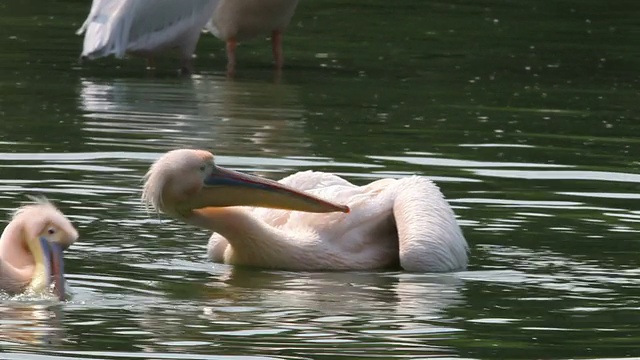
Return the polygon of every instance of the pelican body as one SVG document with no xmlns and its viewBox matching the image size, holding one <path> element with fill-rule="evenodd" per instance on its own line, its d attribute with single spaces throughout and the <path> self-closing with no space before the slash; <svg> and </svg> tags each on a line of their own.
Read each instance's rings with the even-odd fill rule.
<svg viewBox="0 0 640 360">
<path fill-rule="evenodd" d="M 191 60 L 203 28 L 210 19 L 219 0 L 190 0 L 186 1 L 172 0 L 93 0 L 90 12 L 82 27 L 78 30 L 76 34 L 85 34 L 81 59 L 93 59 L 113 55 L 117 58 L 122 58 L 127 54 L 147 57 L 150 66 L 152 66 L 153 57 L 157 54 L 171 50 L 177 50 L 181 61 L 181 68 L 184 73 L 192 70 Z"/>
<path fill-rule="evenodd" d="M 399 179 L 384 179 L 359 187 L 333 174 L 308 171 L 296 173 L 277 182 L 225 169 L 215 164 L 213 155 L 207 151 L 182 149 L 168 152 L 157 160 L 146 174 L 142 198 L 146 204 L 184 222 L 214 231 L 208 245 L 208 254 L 211 261 L 228 264 L 290 270 L 367 270 L 399 267 L 411 272 L 445 272 L 465 269 L 468 261 L 468 246 L 451 208 L 436 185 L 427 178 L 415 176 Z"/>
<path fill-rule="evenodd" d="M 226 42 L 226 46 L 228 61 L 227 69 L 229 73 L 234 73 L 236 61 L 236 50 L 237 42 L 249 40 L 266 33 L 271 33 L 272 49 L 276 68 L 281 69 L 284 63 L 284 59 L 282 47 L 282 36 L 285 29 L 289 24 L 298 4 L 298 0 L 220 0 L 211 19 L 207 24 L 207 29 L 216 37 Z"/>
<path fill-rule="evenodd" d="M 13 213 L 12 219 L 3 232 L 0 238 L 0 290 L 12 294 L 28 291 L 35 293 L 42 293 L 48 291 L 52 284 L 55 295 L 61 300 L 65 300 L 65 285 L 63 251 L 76 241 L 78 237 L 78 233 L 69 220 L 52 204 L 44 199 L 37 199 L 36 203 L 23 206 Z"/>
</svg>

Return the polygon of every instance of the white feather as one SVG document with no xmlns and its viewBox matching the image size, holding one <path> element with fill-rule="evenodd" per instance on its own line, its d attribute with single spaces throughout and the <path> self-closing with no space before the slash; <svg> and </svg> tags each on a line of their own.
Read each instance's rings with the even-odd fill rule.
<svg viewBox="0 0 640 360">
<path fill-rule="evenodd" d="M 168 0 L 93 0 L 89 15 L 77 33 L 85 35 L 82 56 L 91 59 L 112 55 L 122 59 L 127 53 L 146 55 L 153 54 L 174 48 L 178 48 L 183 58 L 190 58 L 194 51 L 202 29 L 211 17 L 217 5 L 219 0 L 190 0 L 186 1 Z"/>
<path fill-rule="evenodd" d="M 465 269 L 468 261 L 468 246 L 451 208 L 437 186 L 427 178 L 415 176 L 401 179 L 382 179 L 364 186 L 357 186 L 335 175 L 321 172 L 305 171 L 283 178 L 280 182 L 293 188 L 307 192 L 323 199 L 348 205 L 352 211 L 348 214 L 336 213 L 312 213 L 263 208 L 250 208 L 247 215 L 264 223 L 266 228 L 277 229 L 277 233 L 272 236 L 259 235 L 250 246 L 227 246 L 229 240 L 215 233 L 210 240 L 208 253 L 211 261 L 304 270 L 337 269 L 371 269 L 390 265 L 389 259 L 397 258 L 403 270 L 421 272 L 445 272 Z M 283 241 L 274 241 L 279 237 L 283 237 Z M 260 227 L 255 233 L 265 231 Z"/>
</svg>

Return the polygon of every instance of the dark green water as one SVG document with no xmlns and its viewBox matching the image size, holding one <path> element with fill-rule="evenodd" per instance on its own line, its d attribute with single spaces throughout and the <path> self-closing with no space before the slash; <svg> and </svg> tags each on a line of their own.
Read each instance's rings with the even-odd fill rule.
<svg viewBox="0 0 640 360">
<path fill-rule="evenodd" d="M 640 235 L 640 140 L 640 22 L 640 5 L 635 1 L 435 1 L 331 0 L 302 1 L 285 39 L 286 67 L 280 79 L 274 80 L 268 40 L 257 40 L 240 46 L 236 81 L 226 80 L 223 44 L 209 35 L 201 37 L 195 75 L 189 78 L 177 77 L 173 58 L 160 61 L 156 72 L 145 71 L 142 59 L 96 61 L 81 66 L 76 63 L 83 39 L 73 34 L 88 13 L 89 1 L 0 0 L 0 206 L 7 214 L 33 193 L 51 197 L 79 228 L 82 239 L 68 251 L 66 263 L 73 300 L 63 303 L 0 296 L 0 359 L 215 359 L 227 357 L 305 359 L 364 358 L 481 358 L 486 359 L 615 358 L 640 355 Z M 467 272 L 439 275 L 387 272 L 309 273 L 250 270 L 209 263 L 204 256 L 208 233 L 169 219 L 148 215 L 139 202 L 140 179 L 154 158 L 175 147 L 201 147 L 215 152 L 223 165 L 276 179 L 303 169 L 329 170 L 360 184 L 381 177 L 420 174 L 434 178 L 453 205 L 473 252 Z"/>
</svg>

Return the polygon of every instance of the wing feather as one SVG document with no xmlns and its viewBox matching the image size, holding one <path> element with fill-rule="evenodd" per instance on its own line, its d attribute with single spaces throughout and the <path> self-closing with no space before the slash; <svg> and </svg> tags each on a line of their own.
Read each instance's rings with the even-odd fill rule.
<svg viewBox="0 0 640 360">
<path fill-rule="evenodd" d="M 200 34 L 206 23 L 211 17 L 219 0 L 191 0 L 187 1 L 165 0 L 94 0 L 88 17 L 77 33 L 85 35 L 82 56 L 89 59 L 112 55 L 121 58 L 128 52 L 142 52 L 153 53 L 176 47 L 184 48 L 184 55 L 191 55 L 194 49 Z"/>
<path fill-rule="evenodd" d="M 331 186 L 337 185 L 351 187 L 355 187 L 355 185 L 340 177 L 330 173 L 307 170 L 307 171 L 298 172 L 279 180 L 279 182 L 286 185 L 302 191 L 315 190 Z"/>
</svg>

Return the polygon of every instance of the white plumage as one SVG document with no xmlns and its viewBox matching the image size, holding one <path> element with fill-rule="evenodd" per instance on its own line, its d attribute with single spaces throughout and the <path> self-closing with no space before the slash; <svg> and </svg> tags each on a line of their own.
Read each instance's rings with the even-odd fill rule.
<svg viewBox="0 0 640 360">
<path fill-rule="evenodd" d="M 88 17 L 77 33 L 85 33 L 83 48 L 81 57 L 91 59 L 113 55 L 118 58 L 122 58 L 127 54 L 142 56 L 151 59 L 156 54 L 175 49 L 178 51 L 183 69 L 187 71 L 191 70 L 190 60 L 194 52 L 202 30 L 211 17 L 217 5 L 220 0 L 190 0 L 186 1 L 172 0 L 94 0 Z"/>
<path fill-rule="evenodd" d="M 211 19 L 207 24 L 207 29 L 216 37 L 226 42 L 226 46 L 228 61 L 227 70 L 231 74 L 235 71 L 237 42 L 249 40 L 263 34 L 271 33 L 272 50 L 277 70 L 283 67 L 284 61 L 282 46 L 282 37 L 284 32 L 295 12 L 299 0 L 220 0 L 218 5 Z"/>
<path fill-rule="evenodd" d="M 228 247 L 228 240 L 219 234 L 213 234 L 209 243 L 208 255 L 212 261 L 219 262 L 256 265 L 256 259 L 263 258 L 260 266 L 302 270 L 324 270 L 374 269 L 400 265 L 404 270 L 423 272 L 441 272 L 465 269 L 467 262 L 468 246 L 456 221 L 454 213 L 436 185 L 425 177 L 414 176 L 400 179 L 382 179 L 363 186 L 357 186 L 335 175 L 321 172 L 305 171 L 283 178 L 280 183 L 323 199 L 347 205 L 351 210 L 349 214 L 335 213 L 315 213 L 254 207 L 242 209 L 250 216 L 277 230 L 283 237 L 279 239 L 283 245 L 275 246 L 257 233 L 246 238 L 254 239 L 250 246 Z"/>
</svg>

